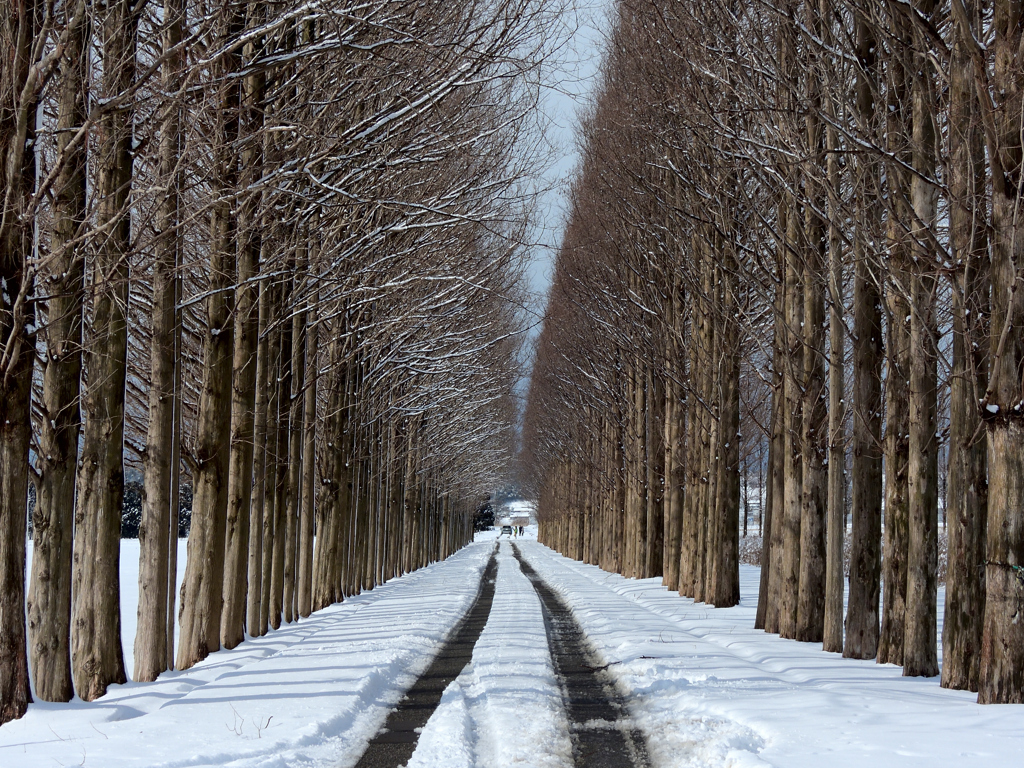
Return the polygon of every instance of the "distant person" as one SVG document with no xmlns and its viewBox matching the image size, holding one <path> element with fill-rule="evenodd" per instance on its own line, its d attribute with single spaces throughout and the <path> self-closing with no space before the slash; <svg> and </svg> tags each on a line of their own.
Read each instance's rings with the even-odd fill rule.
<svg viewBox="0 0 1024 768">
<path fill-rule="evenodd" d="M 519 535 L 524 535 L 524 526 L 520 525 L 519 528 Z"/>
</svg>

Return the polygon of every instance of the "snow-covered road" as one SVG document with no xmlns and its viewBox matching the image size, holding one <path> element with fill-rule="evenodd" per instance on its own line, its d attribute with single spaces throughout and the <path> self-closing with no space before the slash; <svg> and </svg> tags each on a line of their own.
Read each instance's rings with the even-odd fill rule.
<svg viewBox="0 0 1024 768">
<path fill-rule="evenodd" d="M 561 557 L 534 541 L 517 541 L 522 557 L 567 603 L 631 709 L 633 724 L 645 733 L 653 765 L 750 768 L 763 765 L 837 768 L 841 766 L 989 766 L 1017 764 L 1024 755 L 1024 707 L 975 705 L 973 694 L 941 690 L 936 679 L 906 679 L 899 668 L 843 659 L 808 644 L 782 640 L 752 629 L 759 569 L 741 568 L 741 606 L 715 610 L 667 592 L 657 580 L 629 580 Z M 0 767 L 81 765 L 110 767 L 235 766 L 248 768 L 353 766 L 396 702 L 419 675 L 473 601 L 494 541 L 479 541 L 448 559 L 229 651 L 220 651 L 188 672 L 165 674 L 157 683 L 119 685 L 97 703 L 33 704 L 25 718 L 0 727 Z M 573 765 L 569 726 L 548 646 L 540 600 L 506 543 L 501 544 L 491 613 L 465 669 L 448 688 L 422 733 L 409 766 L 420 768 L 551 768 Z"/>
<path fill-rule="evenodd" d="M 760 569 L 741 565 L 741 606 L 727 609 L 710 608 L 666 591 L 658 579 L 632 580 L 557 555 L 539 544 L 526 542 L 520 548 L 539 573 L 559 591 L 632 704 L 636 718 L 646 734 L 654 766 L 781 766 L 805 768 L 974 767 L 1018 765 L 1024 757 L 1024 705 L 980 706 L 973 693 L 940 689 L 938 678 L 904 678 L 900 667 L 842 658 L 815 645 L 786 640 L 753 629 Z"/>
<path fill-rule="evenodd" d="M 488 622 L 473 652 L 473 661 L 447 690 L 437 711 L 425 727 L 409 768 L 464 768 L 481 767 L 562 768 L 572 765 L 571 744 L 559 686 L 551 663 L 539 599 L 529 581 L 522 573 L 507 542 L 500 544 L 495 596 Z"/>
</svg>

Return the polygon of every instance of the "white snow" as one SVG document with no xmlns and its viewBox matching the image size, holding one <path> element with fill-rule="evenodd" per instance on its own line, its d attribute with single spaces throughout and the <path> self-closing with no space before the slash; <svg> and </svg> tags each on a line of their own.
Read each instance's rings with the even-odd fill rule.
<svg viewBox="0 0 1024 768">
<path fill-rule="evenodd" d="M 409 768 L 456 768 L 522 766 L 533 768 L 555 768 L 572 765 L 568 725 L 561 703 L 561 693 L 551 664 L 539 598 L 528 579 L 523 575 L 508 543 L 502 542 L 499 549 L 495 597 L 488 622 L 474 649 L 472 662 L 447 689 L 439 707 L 423 731 Z"/>
<path fill-rule="evenodd" d="M 561 557 L 536 542 L 519 545 L 528 562 L 567 600 L 588 637 L 632 703 L 636 720 L 648 737 L 655 766 L 789 766 L 805 768 L 944 766 L 960 768 L 1019 764 L 1024 753 L 1023 706 L 978 706 L 974 693 L 941 689 L 938 678 L 904 678 L 900 667 L 850 659 L 822 651 L 820 645 L 786 640 L 753 629 L 760 569 L 741 565 L 741 605 L 719 610 L 667 592 L 658 579 L 632 580 Z"/>
<path fill-rule="evenodd" d="M 783 640 L 752 629 L 759 574 L 757 567 L 741 566 L 741 605 L 719 610 L 667 592 L 658 579 L 630 580 L 559 556 L 535 541 L 535 526 L 515 542 L 529 562 L 567 602 L 632 708 L 633 721 L 648 737 L 654 768 L 790 766 L 797 768 L 1018 765 L 1024 753 L 1023 707 L 976 705 L 974 693 L 942 690 L 937 679 L 903 678 L 899 667 L 839 658 L 812 644 Z M 452 557 L 228 651 L 219 651 L 191 670 L 165 674 L 156 683 L 115 686 L 98 703 L 32 704 L 26 717 L 0 727 L 0 767 L 76 765 L 110 767 L 226 766 L 252 768 L 352 766 L 401 693 L 423 669 L 472 600 L 498 531 L 489 531 Z M 547 648 L 539 599 L 501 536 L 494 605 L 469 667 L 446 690 L 440 706 L 423 731 L 409 768 L 554 768 L 573 764 L 566 720 Z M 126 660 L 129 667 L 136 606 L 137 542 L 122 542 L 122 598 Z"/>
<path fill-rule="evenodd" d="M 121 539 L 120 544 L 120 592 L 122 643 L 126 673 L 130 680 L 134 669 L 134 642 L 137 625 L 139 560 L 140 546 L 138 539 Z M 175 596 L 180 595 L 180 587 L 185 571 L 187 543 L 187 538 L 179 538 L 178 543 Z M 33 544 L 30 539 L 27 543 L 26 592 L 27 593 L 33 553 Z M 178 635 L 176 632 L 175 641 L 177 646 Z M 1 738 L 4 731 L 0 731 Z"/>
<path fill-rule="evenodd" d="M 346 755 L 358 755 L 403 692 L 424 669 L 446 635 L 474 598 L 480 575 L 493 544 L 466 548 L 446 560 L 335 605 L 259 639 L 250 639 L 231 651 L 219 651 L 186 672 L 164 673 L 156 683 L 115 686 L 97 702 L 85 703 L 78 699 L 66 704 L 33 703 L 24 718 L 0 726 L 0 767 L 13 768 L 46 765 L 166 768 L 190 766 L 248 766 L 266 768 L 290 766 L 337 766 Z"/>
</svg>

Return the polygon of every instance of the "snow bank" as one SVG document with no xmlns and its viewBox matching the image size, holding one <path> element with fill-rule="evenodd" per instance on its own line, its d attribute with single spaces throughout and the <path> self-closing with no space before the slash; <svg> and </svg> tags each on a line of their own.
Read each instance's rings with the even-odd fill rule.
<svg viewBox="0 0 1024 768">
<path fill-rule="evenodd" d="M 524 542 L 519 546 L 526 560 L 566 599 L 589 638 L 632 703 L 638 724 L 647 733 L 655 766 L 788 766 L 803 768 L 948 766 L 954 768 L 1018 764 L 1024 751 L 1021 706 L 980 706 L 972 693 L 940 689 L 938 678 L 904 678 L 899 667 L 840 658 L 812 644 L 786 640 L 753 629 L 759 574 L 756 567 L 741 566 L 741 605 L 719 610 L 667 592 L 658 579 L 630 580 L 560 556 L 538 543 Z"/>
<path fill-rule="evenodd" d="M 279 766 L 337 766 L 344 756 L 359 755 L 400 695 L 424 669 L 454 624 L 471 604 L 492 545 L 482 544 L 464 549 L 447 560 L 388 583 L 257 639 L 250 639 L 231 651 L 219 651 L 187 672 L 164 673 L 155 683 L 114 686 L 97 703 L 31 704 L 25 718 L 0 726 L 0 767 L 13 768 L 46 765 L 165 768 L 192 766 L 226 766 L 272 768 Z"/>
</svg>

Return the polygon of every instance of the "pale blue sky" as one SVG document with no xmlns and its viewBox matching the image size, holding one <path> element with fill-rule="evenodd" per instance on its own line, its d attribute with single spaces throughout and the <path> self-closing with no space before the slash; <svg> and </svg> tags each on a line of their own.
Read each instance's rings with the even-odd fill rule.
<svg viewBox="0 0 1024 768">
<path fill-rule="evenodd" d="M 544 172 L 541 183 L 544 188 L 551 187 L 542 196 L 540 229 L 536 237 L 539 245 L 534 248 L 528 273 L 530 289 L 535 298 L 537 312 L 543 311 L 556 252 L 562 237 L 562 229 L 566 215 L 565 192 L 578 159 L 575 136 L 581 110 L 587 106 L 596 83 L 609 22 L 607 16 L 613 0 L 569 0 L 571 6 L 562 13 L 563 29 L 555 34 L 561 44 L 549 70 L 542 96 L 541 109 L 551 122 L 550 139 L 553 161 Z"/>
</svg>

